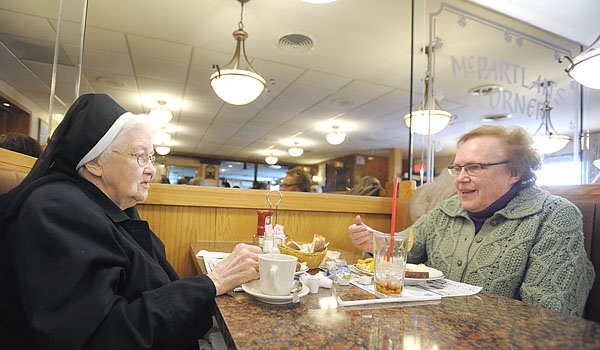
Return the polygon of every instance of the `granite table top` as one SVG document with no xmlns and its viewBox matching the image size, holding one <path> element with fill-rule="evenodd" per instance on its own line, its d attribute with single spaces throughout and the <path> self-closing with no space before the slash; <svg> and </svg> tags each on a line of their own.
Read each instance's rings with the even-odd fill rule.
<svg viewBox="0 0 600 350">
<path fill-rule="evenodd" d="M 340 307 L 336 300 L 337 295 L 346 300 L 372 298 L 372 295 L 352 285 L 346 286 L 334 285 L 332 289 L 321 288 L 317 294 L 309 294 L 301 298 L 300 303 L 279 305 L 267 304 L 244 292 L 233 292 L 216 298 L 214 313 L 229 348 L 234 349 L 395 349 L 600 349 L 600 324 L 577 317 L 566 315 L 483 291 L 474 295 L 444 298 L 440 301 L 411 303 L 374 304 L 346 307 Z M 191 245 L 190 253 L 202 249 L 233 249 L 233 243 L 222 245 L 209 245 L 198 242 Z M 342 257 L 353 259 L 357 254 L 342 251 Z"/>
</svg>

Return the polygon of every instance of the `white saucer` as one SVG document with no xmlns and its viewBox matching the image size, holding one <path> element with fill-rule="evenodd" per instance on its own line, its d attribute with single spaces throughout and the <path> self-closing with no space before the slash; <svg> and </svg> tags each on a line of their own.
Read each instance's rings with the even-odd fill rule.
<svg viewBox="0 0 600 350">
<path fill-rule="evenodd" d="M 270 304 L 287 304 L 291 302 L 294 295 L 291 293 L 285 296 L 276 296 L 263 294 L 260 289 L 259 280 L 254 280 L 248 283 L 242 284 L 243 291 L 253 296 L 260 301 Z M 309 288 L 305 285 L 303 285 L 302 290 L 298 294 L 299 298 L 305 296 L 309 293 Z"/>
<path fill-rule="evenodd" d="M 304 270 L 297 271 L 295 272 L 295 276 L 299 276 L 303 274 L 309 270 L 308 266 L 307 268 L 303 269 Z"/>
</svg>

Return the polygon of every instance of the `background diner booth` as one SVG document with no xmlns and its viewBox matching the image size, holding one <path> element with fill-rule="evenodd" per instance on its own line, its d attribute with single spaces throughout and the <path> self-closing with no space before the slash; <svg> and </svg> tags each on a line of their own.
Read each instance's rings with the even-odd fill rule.
<svg viewBox="0 0 600 350">
<path fill-rule="evenodd" d="M 0 64 L 0 96 L 5 104 L 0 113 L 0 132 L 28 133 L 43 145 L 78 92 L 107 93 L 134 114 L 167 109 L 173 118 L 161 127 L 169 138 L 157 141 L 157 167 L 158 175 L 147 200 L 137 205 L 140 215 L 165 244 L 168 259 L 182 278 L 202 273 L 202 260 L 195 257 L 199 249 L 231 249 L 236 242 L 254 242 L 257 231 L 257 211 L 269 209 L 268 190 L 250 189 L 255 182 L 265 182 L 276 192 L 286 170 L 301 165 L 324 193 L 283 192 L 276 216 L 287 235 L 299 242 L 309 242 L 315 234 L 320 234 L 351 263 L 363 254 L 352 243 L 347 229 L 358 214 L 375 229 L 389 232 L 393 213 L 397 232 L 411 225 L 411 194 L 434 183 L 454 158 L 456 137 L 481 124 L 522 125 L 530 131 L 567 136 L 563 148 L 546 156 L 538 177 L 540 186 L 575 203 L 583 214 L 586 253 L 600 273 L 600 142 L 600 91 L 579 84 L 564 71 L 569 60 L 587 47 L 600 32 L 596 22 L 577 33 L 560 32 L 560 19 L 550 29 L 549 19 L 527 21 L 503 8 L 489 8 L 485 1 L 380 1 L 338 0 L 330 4 L 312 5 L 299 0 L 251 0 L 242 6 L 237 0 L 207 0 L 200 3 L 148 1 L 88 3 L 86 18 L 81 3 L 65 0 L 59 20 L 59 0 L 40 3 L 28 0 L 0 5 L 0 34 L 2 57 Z M 353 344 L 362 349 L 384 344 L 417 344 L 416 348 L 537 347 L 600 348 L 600 283 L 597 276 L 581 319 L 486 293 L 448 298 L 437 302 L 412 305 L 336 307 L 319 305 L 333 293 L 326 288 L 305 297 L 299 305 L 265 305 L 241 291 L 218 297 L 214 313 L 229 348 L 242 348 L 275 346 L 336 347 Z M 255 71 L 267 78 L 266 89 L 256 100 L 242 106 L 222 102 L 208 84 L 215 63 L 223 67 L 232 56 L 235 43 L 230 34 L 241 19 L 248 34 L 246 53 Z M 420 134 L 407 127 L 405 116 L 420 109 L 426 100 L 437 102 L 450 116 L 444 129 Z M 0 192 L 4 193 L 20 182 L 36 159 L 0 148 Z M 354 196 L 345 193 L 367 175 L 378 177 L 384 187 L 379 196 Z M 311 49 L 281 48 L 278 39 L 286 34 L 302 34 L 313 41 Z M 261 319 L 260 327 L 281 327 L 276 339 L 248 329 L 249 318 Z M 325 141 L 334 126 L 342 127 L 345 138 L 338 146 Z M 337 290 L 343 297 L 367 298 L 353 285 Z M 392 214 L 392 185 L 396 176 L 402 179 L 395 210 Z M 173 185 L 178 177 L 199 178 L 203 186 Z M 547 9 L 568 16 L 568 5 L 552 2 Z M 592 0 L 580 2 L 591 14 L 600 12 L 600 5 Z M 301 156 L 291 156 L 294 145 L 302 148 Z M 159 184 L 160 175 L 170 179 L 171 184 Z M 266 164 L 267 156 L 276 156 L 276 164 Z M 242 188 L 222 188 L 224 182 Z"/>
</svg>

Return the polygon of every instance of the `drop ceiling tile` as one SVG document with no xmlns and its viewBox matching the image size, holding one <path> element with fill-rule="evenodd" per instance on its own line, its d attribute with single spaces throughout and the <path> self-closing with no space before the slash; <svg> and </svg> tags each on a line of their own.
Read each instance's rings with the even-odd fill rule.
<svg viewBox="0 0 600 350">
<path fill-rule="evenodd" d="M 127 40 L 133 56 L 139 56 L 153 58 L 162 60 L 187 64 L 190 62 L 192 47 L 188 45 L 184 45 L 171 42 L 132 35 L 128 35 Z M 160 57 L 155 56 L 160 52 Z"/>
</svg>

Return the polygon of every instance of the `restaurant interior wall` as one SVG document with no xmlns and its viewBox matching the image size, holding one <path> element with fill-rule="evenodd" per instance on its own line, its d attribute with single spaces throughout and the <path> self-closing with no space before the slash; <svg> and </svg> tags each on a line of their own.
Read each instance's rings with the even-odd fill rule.
<svg viewBox="0 0 600 350">
<path fill-rule="evenodd" d="M 550 98 L 552 109 L 552 121 L 559 133 L 570 136 L 571 140 L 565 148 L 556 154 L 546 155 L 546 167 L 549 175 L 561 168 L 573 175 L 569 178 L 557 176 L 549 185 L 571 184 L 572 178 L 581 184 L 598 182 L 597 171 L 591 164 L 595 156 L 585 154 L 594 151 L 585 145 L 583 135 L 599 131 L 597 122 L 600 118 L 600 91 L 583 87 L 565 74 L 564 67 L 557 61 L 561 56 L 577 54 L 583 47 L 574 42 L 537 28 L 533 29 L 526 23 L 494 13 L 485 15 L 476 7 L 464 2 L 452 0 L 444 1 L 416 2 L 414 26 L 415 32 L 413 82 L 416 102 L 422 100 L 421 75 L 426 70 L 427 62 L 420 49 L 424 44 L 436 49 L 432 74 L 435 78 L 435 94 L 442 97 L 440 103 L 453 114 L 453 120 L 447 128 L 435 137 L 442 142 L 442 148 L 446 149 L 462 134 L 480 125 L 525 125 L 532 134 L 542 120 L 543 82 L 549 80 L 555 83 Z M 436 173 L 449 164 L 446 160 L 438 167 L 442 160 L 435 155 Z M 477 101 L 479 110 L 469 110 L 465 108 L 469 101 Z M 416 162 L 427 159 L 415 151 L 411 158 Z M 511 69 L 502 70 L 501 65 L 515 68 L 512 74 L 508 74 Z M 456 89 L 470 83 L 472 90 Z M 453 129 L 456 135 L 454 139 L 446 137 Z M 475 111 L 478 122 L 470 117 Z M 465 46 L 465 37 L 472 42 Z"/>
<path fill-rule="evenodd" d="M 414 100 L 415 107 L 422 99 L 420 92 L 425 63 L 419 49 L 422 44 L 443 44 L 436 53 L 435 92 L 446 110 L 450 110 L 454 117 L 450 126 L 440 134 L 440 139 L 444 139 L 443 149 L 451 147 L 456 138 L 447 136 L 453 134 L 462 133 L 478 124 L 467 116 L 468 104 L 477 99 L 483 101 L 478 117 L 491 113 L 510 112 L 502 110 L 502 105 L 492 105 L 489 98 L 470 96 L 468 92 L 452 88 L 463 83 L 461 75 L 445 76 L 440 73 L 453 71 L 452 64 L 458 62 L 463 58 L 473 57 L 490 60 L 503 58 L 490 53 L 497 47 L 511 46 L 505 51 L 515 59 L 511 63 L 520 64 L 533 57 L 537 60 L 535 65 L 523 64 L 527 77 L 531 74 L 548 77 L 570 92 L 562 105 L 554 105 L 553 120 L 563 134 L 565 127 L 573 129 L 569 133 L 577 139 L 580 127 L 582 133 L 599 131 L 589 121 L 600 120 L 600 91 L 584 88 L 580 101 L 572 102 L 571 91 L 581 88 L 565 75 L 562 65 L 557 62 L 554 53 L 543 46 L 549 44 L 568 48 L 573 54 L 581 49 L 575 42 L 492 11 L 484 10 L 474 4 L 465 1 L 451 0 L 433 0 L 424 2 L 417 2 L 416 14 L 414 54 L 416 63 L 413 70 Z M 0 90 L 25 105 L 33 103 L 4 81 L 0 81 Z M 38 119 L 47 120 L 47 115 L 34 111 L 47 106 L 38 105 L 32 113 L 30 133 L 35 138 L 37 134 Z M 581 161 L 582 173 L 582 184 L 594 181 L 597 169 Z M 590 159 L 584 154 L 588 150 L 570 145 L 567 152 L 577 159 Z M 474 42 L 479 36 L 475 33 L 488 33 L 478 47 L 477 51 L 466 51 L 471 47 L 465 41 Z M 74 80 L 70 71 L 58 71 L 59 80 L 69 80 L 72 86 Z M 514 112 L 512 119 L 493 122 L 500 124 L 518 123 L 518 117 Z M 76 36 L 72 33 L 60 39 L 64 43 L 71 43 Z M 503 94 L 517 91 L 517 83 L 504 89 Z M 473 86 L 489 82 L 482 79 L 472 79 Z M 541 66 L 553 68 L 551 72 L 536 70 Z M 47 87 L 40 84 L 34 88 L 41 91 Z M 256 40 L 253 44 L 256 52 L 261 52 L 256 48 L 259 44 Z M 61 87 L 60 91 L 74 91 L 70 88 Z M 525 121 L 534 120 L 537 116 L 531 115 Z M 577 115 L 577 110 L 581 110 L 581 123 Z M 528 98 L 534 98 L 537 94 L 531 93 Z M 408 88 L 409 82 L 403 82 L 403 86 Z M 539 39 L 536 44 L 528 39 Z M 527 47 L 527 51 L 518 47 L 521 42 L 523 48 Z M 450 52 L 463 52 L 460 56 Z M 405 105 L 407 101 L 402 100 L 401 104 Z M 376 130 L 379 138 L 382 133 Z M 230 47 L 226 46 L 228 56 Z M 439 37 L 442 42 L 435 42 Z M 402 127 L 399 119 L 398 128 Z M 68 99 L 62 99 L 68 104 Z M 78 12 L 77 8 L 71 11 Z"/>
</svg>

